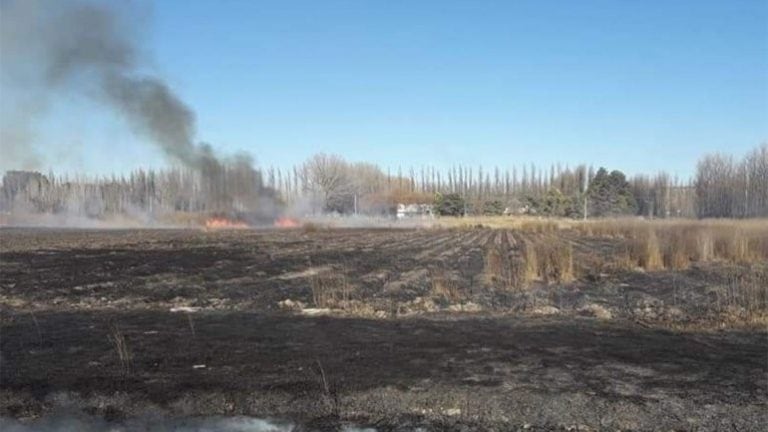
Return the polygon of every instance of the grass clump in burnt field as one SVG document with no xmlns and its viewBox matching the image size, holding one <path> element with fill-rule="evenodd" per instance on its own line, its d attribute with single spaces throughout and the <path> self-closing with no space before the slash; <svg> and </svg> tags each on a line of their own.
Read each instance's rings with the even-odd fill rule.
<svg viewBox="0 0 768 432">
<path fill-rule="evenodd" d="M 0 300 L 2 308 L 0 413 L 18 418 L 36 416 L 56 408 L 63 399 L 89 412 L 126 418 L 159 408 L 175 415 L 248 415 L 284 418 L 325 430 L 348 422 L 389 428 L 422 426 L 429 430 L 494 429 L 531 425 L 546 430 L 576 426 L 593 428 L 717 430 L 723 417 L 747 431 L 760 421 L 766 400 L 765 329 L 768 313 L 768 228 L 758 222 L 536 221 L 499 218 L 460 226 L 399 230 L 395 229 L 183 230 L 128 230 L 99 231 L 3 229 L 0 256 Z M 706 412 L 693 409 L 702 403 L 712 407 Z"/>
</svg>

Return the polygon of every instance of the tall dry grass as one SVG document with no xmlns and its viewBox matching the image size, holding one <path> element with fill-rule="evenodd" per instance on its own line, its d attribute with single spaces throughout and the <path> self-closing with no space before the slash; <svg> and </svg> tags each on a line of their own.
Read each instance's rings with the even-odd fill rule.
<svg viewBox="0 0 768 432">
<path fill-rule="evenodd" d="M 487 249 L 484 259 L 484 266 L 483 273 L 486 282 L 491 284 L 500 282 L 507 283 L 508 273 L 505 268 L 503 253 L 498 247 L 494 246 Z"/>
<path fill-rule="evenodd" d="M 429 273 L 430 295 L 433 298 L 441 300 L 450 304 L 460 303 L 464 297 L 459 283 L 448 275 L 446 269 L 430 269 Z"/>
<path fill-rule="evenodd" d="M 436 219 L 434 225 L 441 228 L 475 228 L 479 226 L 497 229 L 520 229 L 531 232 L 548 232 L 570 228 L 579 222 L 572 219 L 560 218 L 548 218 L 535 216 L 519 215 L 517 216 L 477 216 L 455 217 L 441 217 Z"/>
<path fill-rule="evenodd" d="M 556 237 L 549 236 L 536 243 L 536 271 L 537 277 L 543 280 L 547 283 L 571 283 L 574 279 L 573 250 L 571 244 L 563 241 Z"/>
<path fill-rule="evenodd" d="M 542 281 L 548 284 L 559 283 L 568 283 L 575 280 L 573 249 L 570 243 L 551 234 L 521 241 L 517 253 L 506 256 L 504 251 L 495 246 L 490 248 L 486 251 L 484 272 L 487 283 L 501 286 L 506 289 L 523 289 L 529 286 L 531 282 Z"/>
<path fill-rule="evenodd" d="M 463 218 L 473 224 L 479 222 L 491 226 L 514 227 L 507 233 L 517 239 L 517 244 L 509 250 L 497 243 L 488 248 L 485 255 L 484 277 L 487 284 L 513 289 L 526 288 L 533 282 L 556 283 L 569 283 L 576 279 L 575 268 L 593 275 L 614 269 L 657 271 L 665 270 L 682 271 L 697 263 L 717 262 L 739 264 L 768 263 L 768 220 L 647 220 L 635 218 L 580 221 L 570 220 L 545 220 L 527 217 Z M 607 244 L 614 245 L 610 252 L 600 248 Z M 573 245 L 579 245 L 579 254 L 575 255 Z M 594 245 L 594 253 L 588 249 Z"/>
<path fill-rule="evenodd" d="M 616 239 L 625 243 L 626 251 L 617 258 L 618 267 L 639 267 L 649 271 L 665 269 L 674 270 L 683 270 L 689 267 L 692 263 L 717 261 L 743 264 L 768 262 L 768 220 L 717 220 L 713 221 L 669 220 L 614 220 L 586 221 L 572 228 L 573 232 L 585 237 L 598 237 Z"/>
<path fill-rule="evenodd" d="M 644 231 L 636 233 L 625 240 L 627 252 L 622 258 L 626 260 L 621 263 L 629 268 L 638 267 L 652 271 L 663 269 L 664 263 L 658 237 L 653 229 L 649 229 Z"/>
<path fill-rule="evenodd" d="M 695 262 L 723 261 L 738 263 L 768 262 L 768 219 L 749 219 L 745 220 L 727 219 L 698 220 L 682 219 L 662 219 L 622 218 L 579 220 L 556 218 L 551 219 L 529 216 L 490 216 L 486 217 L 439 218 L 436 225 L 444 227 L 473 227 L 482 226 L 491 228 L 508 229 L 535 235 L 558 235 L 558 231 L 568 231 L 582 237 L 596 237 L 627 241 L 630 264 L 650 270 L 667 269 L 677 270 L 686 268 Z M 659 251 L 660 259 L 655 255 L 656 245 Z"/>
<path fill-rule="evenodd" d="M 527 240 L 522 243 L 521 250 L 523 265 L 519 267 L 519 281 L 526 284 L 539 278 L 539 259 L 536 244 L 532 241 Z"/>
</svg>

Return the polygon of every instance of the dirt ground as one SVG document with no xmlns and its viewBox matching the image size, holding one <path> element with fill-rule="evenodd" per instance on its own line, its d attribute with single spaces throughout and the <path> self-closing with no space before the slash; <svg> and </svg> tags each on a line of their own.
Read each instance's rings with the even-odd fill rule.
<svg viewBox="0 0 768 432">
<path fill-rule="evenodd" d="M 62 409 L 73 409 L 117 422 L 158 412 L 168 416 L 244 415 L 287 420 L 309 430 L 334 430 L 349 423 L 384 430 L 617 430 L 760 430 L 768 419 L 768 333 L 763 326 L 742 317 L 746 312 L 733 285 L 742 267 L 723 263 L 700 264 L 678 271 L 615 270 L 602 266 L 622 246 L 612 239 L 579 237 L 572 233 L 538 234 L 486 229 L 319 229 L 207 231 L 191 230 L 115 230 L 109 231 L 2 229 L 0 237 L 0 416 L 26 421 Z M 512 287 L 492 262 L 515 259 L 528 236 L 553 235 L 574 249 L 575 280 L 557 283 L 534 282 Z"/>
</svg>

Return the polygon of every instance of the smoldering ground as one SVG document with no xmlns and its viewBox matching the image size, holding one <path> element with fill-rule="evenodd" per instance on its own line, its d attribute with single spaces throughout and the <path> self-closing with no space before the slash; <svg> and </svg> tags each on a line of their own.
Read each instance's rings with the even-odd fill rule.
<svg viewBox="0 0 768 432">
<path fill-rule="evenodd" d="M 0 418 L 0 429 L 9 432 L 97 432 L 103 431 L 122 432 L 166 431 L 185 432 L 290 432 L 302 430 L 307 430 L 290 423 L 244 416 L 223 417 L 219 416 L 206 417 L 174 418 L 159 416 L 149 416 L 117 422 L 109 422 L 101 418 L 92 416 L 79 412 L 74 411 L 54 414 L 31 422 L 20 422 L 16 420 Z M 338 430 L 342 432 L 376 432 L 376 429 L 347 426 Z M 422 429 L 411 429 L 417 432 Z"/>
</svg>

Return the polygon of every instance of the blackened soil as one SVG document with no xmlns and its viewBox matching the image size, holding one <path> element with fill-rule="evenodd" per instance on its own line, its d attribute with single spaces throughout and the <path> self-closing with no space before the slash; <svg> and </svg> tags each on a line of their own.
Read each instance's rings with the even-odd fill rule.
<svg viewBox="0 0 768 432">
<path fill-rule="evenodd" d="M 4 232 L 0 267 L 3 302 L 0 319 L 0 415 L 21 419 L 36 417 L 65 406 L 119 421 L 159 410 L 172 415 L 247 415 L 285 419 L 323 430 L 347 423 L 375 426 L 382 430 L 421 426 L 427 430 L 508 430 L 528 426 L 536 431 L 578 427 L 582 430 L 760 430 L 768 419 L 768 333 L 764 330 L 673 330 L 641 324 L 623 317 L 609 320 L 563 315 L 552 317 L 518 315 L 491 310 L 475 314 L 440 312 L 383 319 L 331 316 L 309 317 L 277 310 L 273 304 L 284 298 L 312 299 L 309 284 L 296 275 L 310 267 L 335 266 L 359 277 L 360 290 L 373 298 L 383 294 L 407 297 L 427 288 L 407 285 L 419 262 L 453 268 L 478 295 L 491 288 L 480 285 L 484 241 L 493 241 L 493 232 L 435 233 L 416 231 L 356 230 L 348 232 L 293 233 L 101 232 Z M 170 312 L 167 304 L 200 304 L 197 312 Z M 399 291 L 385 290 L 383 286 L 401 280 Z"/>
</svg>

